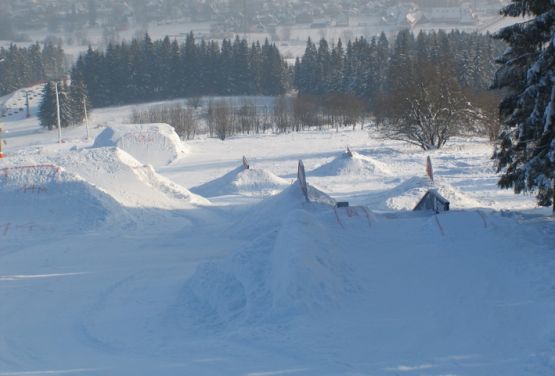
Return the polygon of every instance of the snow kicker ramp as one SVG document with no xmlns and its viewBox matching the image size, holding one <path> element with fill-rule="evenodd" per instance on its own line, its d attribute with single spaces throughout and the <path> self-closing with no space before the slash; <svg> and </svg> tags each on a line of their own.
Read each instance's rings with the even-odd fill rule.
<svg viewBox="0 0 555 376">
<path fill-rule="evenodd" d="M 397 186 L 378 195 L 380 201 L 385 203 L 386 208 L 398 210 L 412 210 L 429 189 L 436 188 L 441 195 L 451 202 L 453 208 L 478 208 L 483 206 L 480 202 L 470 197 L 455 187 L 439 179 L 433 182 L 427 177 L 414 177 L 406 180 Z"/>
<path fill-rule="evenodd" d="M 267 170 L 251 168 L 247 169 L 240 165 L 239 167 L 216 179 L 191 189 L 191 191 L 205 197 L 212 197 L 229 195 L 262 196 L 262 197 L 274 195 L 290 185 L 288 181 L 277 176 Z"/>
<path fill-rule="evenodd" d="M 370 157 L 352 151 L 343 153 L 328 163 L 324 164 L 310 172 L 309 175 L 321 177 L 330 176 L 343 176 L 345 175 L 361 177 L 376 176 L 390 176 L 391 174 L 386 165 Z"/>
<path fill-rule="evenodd" d="M 22 164 L 16 165 L 0 164 L 0 227 L 0 236 L 7 236 L 15 233 L 22 234 L 37 232 L 52 233 L 59 231 L 71 231 L 92 230 L 103 224 L 123 223 L 129 219 L 123 208 L 110 196 L 85 180 L 57 165 L 51 164 Z"/>
<path fill-rule="evenodd" d="M 143 163 L 159 167 L 167 165 L 186 154 L 187 150 L 174 130 L 170 125 L 161 123 L 145 124 L 113 125 L 108 127 L 97 136 L 92 147 L 117 147 L 125 151 Z"/>
<path fill-rule="evenodd" d="M 152 167 L 141 163 L 128 153 L 116 147 L 100 147 L 91 149 L 75 150 L 68 153 L 61 153 L 51 158 L 68 170 L 73 172 L 100 188 L 111 196 L 122 205 L 133 208 L 182 209 L 192 208 L 196 205 L 204 205 L 209 204 L 208 200 L 192 193 L 183 187 L 156 173 Z"/>
<path fill-rule="evenodd" d="M 244 219 L 230 228 L 228 233 L 255 239 L 243 248 L 220 261 L 201 264 L 194 275 L 185 287 L 184 298 L 185 315 L 192 316 L 196 325 L 212 329 L 283 319 L 299 314 L 318 312 L 328 307 L 337 305 L 342 296 L 356 290 L 357 286 L 348 278 L 349 268 L 343 261 L 341 253 L 325 227 L 318 218 L 333 213 L 333 199 L 311 186 L 307 186 L 311 203 L 307 202 L 297 181 L 283 192 L 256 205 Z"/>
</svg>

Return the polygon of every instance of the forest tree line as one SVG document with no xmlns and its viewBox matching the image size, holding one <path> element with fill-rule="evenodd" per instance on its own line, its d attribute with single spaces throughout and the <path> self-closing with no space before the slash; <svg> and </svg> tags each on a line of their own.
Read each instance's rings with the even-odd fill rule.
<svg viewBox="0 0 555 376">
<path fill-rule="evenodd" d="M 287 90 L 288 68 L 277 47 L 266 40 L 262 45 L 258 42 L 249 45 L 245 39 L 224 40 L 221 44 L 215 41 L 196 41 L 194 35 L 190 33 L 183 44 L 171 40 L 167 37 L 162 40 L 152 41 L 148 34 L 141 40 L 134 39 L 130 43 L 110 44 L 105 51 L 90 49 L 79 57 L 72 70 L 72 80 L 83 82 L 87 88 L 92 105 L 96 107 L 196 96 L 267 95 L 281 95 Z"/>
<path fill-rule="evenodd" d="M 370 40 L 360 37 L 343 45 L 340 39 L 336 44 L 321 38 L 317 45 L 309 38 L 303 57 L 297 58 L 293 68 L 288 67 L 276 46 L 268 42 L 248 44 L 246 40 L 236 37 L 233 41 L 224 39 L 221 45 L 214 41 L 197 41 L 192 32 L 181 45 L 167 37 L 153 42 L 147 34 L 142 40 L 133 39 L 130 43 L 109 44 L 105 51 L 90 49 L 78 59 L 72 70 L 72 79 L 83 81 L 88 90 L 92 104 L 97 107 L 194 96 L 279 95 L 294 87 L 300 94 L 318 96 L 343 94 L 355 96 L 366 101 L 370 110 L 375 109 L 378 99 L 399 85 L 418 84 L 419 70 L 447 66 L 460 88 L 477 93 L 487 91 L 496 70 L 495 58 L 502 54 L 506 44 L 485 34 L 458 32 L 422 32 L 416 35 L 406 30 L 399 33 L 391 44 L 384 34 Z"/>
<path fill-rule="evenodd" d="M 495 57 L 501 53 L 505 45 L 487 35 L 461 32 L 434 32 L 414 34 L 407 30 L 399 33 L 391 44 L 384 34 L 369 40 L 359 38 L 343 46 L 340 39 L 335 45 L 322 38 L 316 46 L 309 38 L 303 57 L 296 59 L 294 67 L 288 67 L 276 46 L 267 42 L 249 44 L 238 37 L 218 43 L 213 41 L 197 41 L 191 32 L 183 44 L 168 39 L 152 41 L 147 34 L 141 39 L 109 45 L 105 51 L 90 49 L 79 57 L 72 70 L 72 82 L 84 89 L 92 106 L 100 107 L 183 97 L 264 95 L 281 96 L 292 88 L 297 90 L 297 99 L 284 101 L 284 107 L 290 114 L 271 118 L 278 122 L 271 128 L 279 131 L 300 130 L 309 127 L 322 127 L 327 120 L 332 127 L 349 126 L 353 118 L 360 118 L 360 113 L 370 114 L 388 138 L 403 140 L 427 149 L 441 147 L 452 136 L 465 133 L 487 133 L 492 139 L 498 134 L 499 122 L 497 116 L 498 95 L 488 90 L 496 70 Z M 234 133 L 241 133 L 245 127 L 230 126 L 221 138 Z M 223 112 L 227 106 L 220 101 L 218 107 Z M 208 127 L 211 134 L 218 127 Z M 283 113 L 272 108 L 271 113 Z"/>
<path fill-rule="evenodd" d="M 296 59 L 294 71 L 294 84 L 300 94 L 323 95 L 337 93 L 346 93 L 367 99 L 372 104 L 376 104 L 375 99 L 393 88 L 410 83 L 414 84 L 418 77 L 417 70 L 431 66 L 448 66 L 461 87 L 479 91 L 488 90 L 497 69 L 495 59 L 503 53 L 506 44 L 493 38 L 488 34 L 470 33 L 455 31 L 448 33 L 441 31 L 421 32 L 416 35 L 406 29 L 397 34 L 395 39 L 391 44 L 384 33 L 369 40 L 362 37 L 349 42 L 345 45 L 339 40 L 335 45 L 322 38 L 317 45 L 309 38 L 303 57 Z"/>
<path fill-rule="evenodd" d="M 405 141 L 427 149 L 438 148 L 444 145 L 450 137 L 467 133 L 486 133 L 492 140 L 497 136 L 499 126 L 497 106 L 500 100 L 500 94 L 490 91 L 490 86 L 497 69 L 495 58 L 503 52 L 506 44 L 485 34 L 458 32 L 420 32 L 417 36 L 407 30 L 399 32 L 391 45 L 383 33 L 369 41 L 363 38 L 348 43 L 345 48 L 340 40 L 333 46 L 323 39 L 316 45 L 309 39 L 303 57 L 296 60 L 295 66 L 294 83 L 300 95 L 324 96 L 350 95 L 364 100 L 385 137 Z"/>
<path fill-rule="evenodd" d="M 13 44 L 6 48 L 0 47 L 0 96 L 7 94 L 21 88 L 29 86 L 52 79 L 60 79 L 67 71 L 66 57 L 61 47 L 50 42 L 43 44 L 36 43 L 28 47 L 19 47 Z"/>
</svg>

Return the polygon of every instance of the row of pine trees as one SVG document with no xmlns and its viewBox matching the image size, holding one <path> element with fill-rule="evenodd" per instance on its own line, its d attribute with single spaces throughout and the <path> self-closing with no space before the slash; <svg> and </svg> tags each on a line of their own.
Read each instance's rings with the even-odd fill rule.
<svg viewBox="0 0 555 376">
<path fill-rule="evenodd" d="M 143 39 L 109 45 L 105 52 L 91 49 L 79 57 L 72 70 L 72 85 L 58 85 L 61 108 L 61 126 L 81 123 L 84 105 L 99 107 L 184 97 L 250 95 L 282 95 L 288 88 L 295 87 L 301 96 L 328 98 L 341 96 L 361 99 L 367 109 L 379 116 L 384 99 L 396 92 L 406 93 L 409 87 L 423 82 L 423 73 L 436 66 L 434 76 L 441 76 L 441 82 L 450 83 L 450 95 L 459 94 L 464 87 L 473 92 L 487 91 L 496 69 L 494 58 L 500 54 L 505 44 L 484 34 L 457 32 L 435 32 L 414 34 L 406 30 L 399 33 L 391 45 L 384 33 L 368 41 L 362 37 L 348 42 L 344 48 L 341 40 L 332 45 L 322 38 L 317 45 L 308 39 L 304 55 L 296 60 L 294 69 L 289 69 L 276 46 L 266 40 L 264 44 L 254 43 L 250 47 L 244 39 L 224 40 L 221 45 L 212 41 L 196 41 L 192 32 L 181 45 L 167 37 L 162 40 L 152 41 L 147 33 Z M 50 128 L 56 125 L 54 82 L 45 87 L 44 99 L 39 116 L 44 127 Z"/>
<path fill-rule="evenodd" d="M 6 48 L 0 48 L 0 96 L 10 93 L 20 88 L 30 86 L 51 79 L 60 77 L 67 71 L 66 58 L 63 49 L 59 46 L 48 42 L 43 45 L 37 43 L 27 47 L 19 47 L 13 44 Z"/>
<path fill-rule="evenodd" d="M 171 40 L 167 37 L 162 40 L 152 41 L 148 34 L 141 40 L 134 39 L 131 43 L 110 44 L 105 51 L 95 50 L 91 48 L 76 61 L 71 74 L 73 80 L 82 81 L 88 89 L 91 103 L 96 107 L 184 97 L 215 95 L 280 95 L 286 91 L 289 70 L 277 47 L 266 40 L 263 44 L 257 42 L 249 45 L 245 39 L 225 40 L 220 44 L 214 41 L 196 41 L 194 35 L 190 33 L 183 44 Z"/>
<path fill-rule="evenodd" d="M 348 94 L 366 99 L 371 109 L 376 102 L 376 98 L 389 91 L 414 80 L 420 65 L 449 65 L 454 76 L 462 88 L 468 88 L 475 92 L 486 91 L 490 86 L 496 70 L 495 58 L 502 53 L 506 45 L 501 41 L 492 39 L 490 35 L 455 31 L 448 33 L 443 31 L 426 33 L 421 32 L 416 36 L 406 29 L 397 34 L 396 38 L 391 45 L 384 33 L 368 41 L 362 37 L 348 42 L 345 47 L 340 40 L 335 44 L 330 45 L 324 38 L 317 45 L 309 39 L 303 57 L 296 59 L 294 71 L 294 85 L 301 94 L 317 95 Z"/>
<path fill-rule="evenodd" d="M 505 46 L 502 42 L 483 34 L 454 31 L 449 33 L 444 31 L 414 34 L 407 30 L 399 33 L 391 44 L 384 34 L 369 40 L 361 37 L 344 45 L 340 40 L 334 45 L 323 39 L 316 44 L 309 38 L 303 57 L 297 59 L 293 70 L 289 69 L 277 47 L 266 40 L 262 45 L 257 42 L 250 45 L 243 39 L 225 40 L 220 44 L 214 41 L 197 41 L 191 32 L 182 44 L 167 38 L 153 42 L 147 33 L 143 39 L 109 45 L 105 51 L 90 49 L 78 59 L 72 70 L 72 79 L 82 81 L 88 89 L 91 102 L 95 107 L 186 97 L 213 95 L 220 96 L 245 95 L 281 95 L 290 88 L 296 88 L 300 95 L 316 95 L 345 94 L 364 99 L 372 110 L 379 96 L 402 81 L 406 82 L 407 75 L 415 72 L 415 66 L 424 62 L 440 65 L 449 64 L 459 84 L 476 92 L 487 90 L 496 70 L 494 59 L 501 54 Z"/>
</svg>

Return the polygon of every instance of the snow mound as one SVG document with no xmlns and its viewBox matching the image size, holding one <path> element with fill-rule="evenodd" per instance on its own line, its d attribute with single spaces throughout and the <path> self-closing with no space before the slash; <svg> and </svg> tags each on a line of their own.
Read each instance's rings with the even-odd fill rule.
<svg viewBox="0 0 555 376">
<path fill-rule="evenodd" d="M 34 165 L 0 165 L 0 222 L 4 227 L 5 234 L 12 230 L 18 229 L 25 232 L 31 232 L 36 230 L 50 232 L 58 230 L 83 230 L 92 229 L 102 224 L 122 223 L 129 219 L 125 211 L 114 199 L 97 187 L 84 180 L 78 176 L 56 165 Z"/>
<path fill-rule="evenodd" d="M 271 196 L 281 191 L 290 184 L 287 180 L 283 179 L 264 169 L 253 169 L 255 168 L 245 169 L 241 166 L 216 179 L 191 189 L 194 192 L 206 197 L 212 197 L 237 194 L 248 196 Z"/>
<path fill-rule="evenodd" d="M 396 210 L 413 210 L 420 200 L 428 190 L 434 188 L 451 203 L 451 208 L 473 208 L 482 206 L 480 202 L 466 195 L 456 188 L 442 181 L 437 181 L 433 182 L 427 177 L 412 177 L 403 182 L 399 185 L 388 191 L 385 196 L 387 197 L 386 202 L 387 207 Z"/>
<path fill-rule="evenodd" d="M 117 147 L 127 152 L 143 163 L 150 164 L 156 167 L 164 166 L 169 164 L 187 153 L 187 150 L 174 130 L 169 124 L 157 123 L 155 124 L 143 124 L 113 125 L 108 127 L 97 136 L 92 147 Z"/>
<path fill-rule="evenodd" d="M 105 191 L 121 204 L 127 207 L 145 208 L 179 209 L 188 208 L 195 204 L 209 204 L 208 200 L 192 193 L 183 187 L 160 175 L 149 165 L 143 165 L 127 152 L 115 147 L 98 147 L 89 149 L 75 150 L 52 157 L 56 163 L 73 172 Z"/>
<path fill-rule="evenodd" d="M 194 318 L 192 324 L 214 329 L 266 321 L 287 320 L 287 316 L 294 316 L 305 313 L 316 314 L 340 303 L 343 296 L 356 288 L 354 283 L 349 280 L 349 268 L 342 258 L 343 251 L 340 244 L 334 241 L 326 224 L 333 215 L 334 200 L 313 186 L 307 185 L 309 201 L 305 198 L 298 181 L 281 192 L 255 205 L 245 217 L 227 231 L 234 236 L 249 240 L 246 246 L 221 260 L 201 264 L 185 287 L 184 300 L 187 311 L 186 316 Z"/>
<path fill-rule="evenodd" d="M 307 202 L 301 189 L 299 182 L 296 181 L 281 192 L 274 196 L 268 198 L 257 204 L 248 212 L 246 216 L 231 227 L 231 232 L 239 234 L 250 234 L 254 237 L 259 235 L 259 230 L 264 223 L 264 228 L 269 228 L 281 226 L 282 222 L 286 220 L 291 212 L 301 209 L 311 211 L 316 211 L 321 210 L 323 206 L 328 209 L 335 206 L 335 200 L 314 186 L 307 184 L 308 191 L 308 195 L 310 202 Z"/>
<path fill-rule="evenodd" d="M 186 285 L 184 291 L 184 301 L 187 312 L 185 316 L 193 318 L 192 325 L 209 329 L 226 329 L 259 323 L 273 323 L 287 321 L 302 314 L 317 315 L 331 308 L 340 306 L 343 298 L 360 289 L 351 277 L 351 269 L 344 259 L 345 250 L 332 237 L 332 232 L 321 219 L 322 207 L 314 211 L 299 209 L 290 212 L 276 230 L 271 221 L 259 222 L 257 232 L 264 233 L 247 246 L 219 261 L 201 264 Z M 267 218 L 271 217 L 273 213 L 267 212 Z"/>
<path fill-rule="evenodd" d="M 347 152 L 345 152 L 331 161 L 321 166 L 310 172 L 310 175 L 315 176 L 341 176 L 345 175 L 354 176 L 368 176 L 373 175 L 386 176 L 390 176 L 391 174 L 386 165 L 370 157 L 362 155 L 356 152 L 351 152 L 352 156 Z"/>
</svg>

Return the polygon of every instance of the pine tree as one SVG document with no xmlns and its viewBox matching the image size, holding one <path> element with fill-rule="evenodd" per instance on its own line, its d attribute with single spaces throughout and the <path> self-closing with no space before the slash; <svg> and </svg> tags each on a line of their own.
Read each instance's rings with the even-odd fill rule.
<svg viewBox="0 0 555 376">
<path fill-rule="evenodd" d="M 70 112 L 71 124 L 81 124 L 85 118 L 85 105 L 88 113 L 90 112 L 91 106 L 89 101 L 86 87 L 84 81 L 72 81 L 72 82 L 69 88 L 68 96 Z"/>
<path fill-rule="evenodd" d="M 328 91 L 332 93 L 341 93 L 342 89 L 342 85 L 344 78 L 343 74 L 344 72 L 344 52 L 342 42 L 339 38 L 337 45 L 333 47 L 330 59 L 330 72 L 328 85 Z"/>
<path fill-rule="evenodd" d="M 414 44 L 414 37 L 408 30 L 404 30 L 399 32 L 396 38 L 390 61 L 386 88 L 391 91 L 407 89 L 414 84 L 414 69 L 412 52 L 412 48 Z"/>
<path fill-rule="evenodd" d="M 43 98 L 39 108 L 39 113 L 38 115 L 41 126 L 45 127 L 50 130 L 54 129 L 57 125 L 57 113 L 56 84 L 58 91 L 58 98 L 60 110 L 60 123 L 61 127 L 68 127 L 72 122 L 72 111 L 70 101 L 68 97 L 68 89 L 67 84 L 58 82 L 48 82 L 43 89 Z"/>
<path fill-rule="evenodd" d="M 309 37 L 307 43 L 305 51 L 298 70 L 299 77 L 296 77 L 297 87 L 301 95 L 302 94 L 312 94 L 316 93 L 318 82 L 317 72 L 318 68 L 318 55 L 316 46 Z"/>
<path fill-rule="evenodd" d="M 60 109 L 60 121 L 61 127 L 67 127 L 72 124 L 73 124 L 72 119 L 73 115 L 72 104 L 69 97 L 69 88 L 66 81 L 58 84 L 58 93 Z"/>
<path fill-rule="evenodd" d="M 498 144 L 498 151 L 495 156 L 498 170 L 503 173 L 498 183 L 501 188 L 513 188 L 515 193 L 536 192 L 538 204 L 542 206 L 554 205 L 555 163 L 555 45 L 555 4 L 550 0 L 513 0 L 502 11 L 503 15 L 513 17 L 530 15 L 535 17 L 532 20 L 507 27 L 501 30 L 495 37 L 506 41 L 511 47 L 498 61 L 502 64 L 495 77 L 494 88 L 505 88 L 509 92 L 500 104 L 500 112 L 503 128 Z"/>
<path fill-rule="evenodd" d="M 51 130 L 57 126 L 57 111 L 56 104 L 55 83 L 49 81 L 44 87 L 43 92 L 42 99 L 41 103 L 39 107 L 38 117 L 41 125 L 49 130 Z"/>
</svg>

